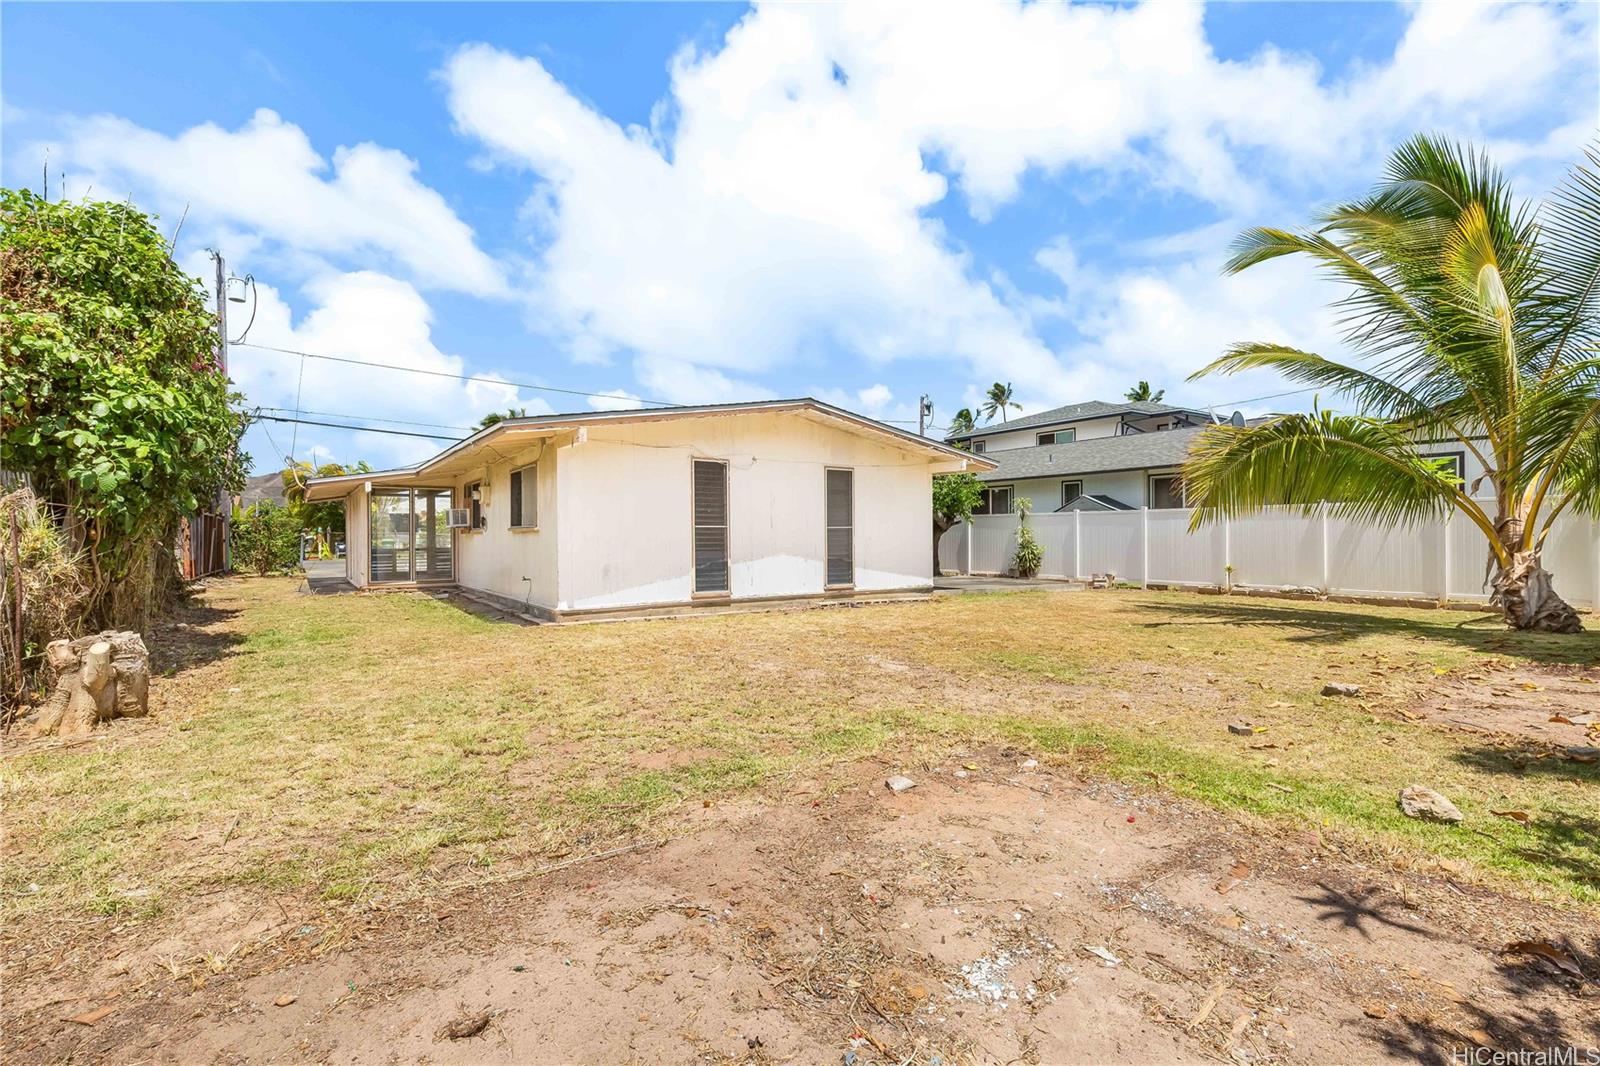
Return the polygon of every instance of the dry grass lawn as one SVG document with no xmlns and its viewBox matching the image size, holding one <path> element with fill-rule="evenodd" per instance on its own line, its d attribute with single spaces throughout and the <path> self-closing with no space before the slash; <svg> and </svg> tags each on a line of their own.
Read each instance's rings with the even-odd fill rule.
<svg viewBox="0 0 1600 1066">
<path fill-rule="evenodd" d="M 534 629 L 488 621 L 419 594 L 300 596 L 292 579 L 219 582 L 183 621 L 157 635 L 153 718 L 115 724 L 84 744 L 9 739 L 5 770 L 3 901 L 8 925 L 96 914 L 150 916 L 220 889 L 263 890 L 341 901 L 398 897 L 671 829 L 673 809 L 807 785 L 825 793 L 869 755 L 917 776 L 979 745 L 1008 744 L 1077 771 L 1132 781 L 1289 826 L 1307 826 L 1397 864 L 1444 861 L 1457 875 L 1570 907 L 1600 904 L 1600 766 L 1568 759 L 1541 742 L 1447 728 L 1439 720 L 1454 686 L 1480 681 L 1512 706 L 1558 685 L 1600 701 L 1600 638 L 1508 635 L 1493 619 L 1472 614 L 1129 591 L 958 596 L 924 603 Z M 1414 823 L 1396 811 L 1396 790 L 1417 782 L 1440 789 L 1468 815 L 1460 828 Z M 1361 699 L 1320 698 L 1327 680 L 1361 683 Z M 1226 725 L 1244 720 L 1268 728 L 1252 738 L 1231 735 Z"/>
</svg>

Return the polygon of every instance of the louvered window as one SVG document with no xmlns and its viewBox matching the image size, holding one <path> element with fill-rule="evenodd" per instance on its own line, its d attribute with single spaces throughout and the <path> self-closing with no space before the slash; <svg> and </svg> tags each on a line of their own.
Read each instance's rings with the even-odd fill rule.
<svg viewBox="0 0 1600 1066">
<path fill-rule="evenodd" d="M 510 494 L 509 523 L 511 528 L 535 528 L 537 524 L 536 490 L 537 484 L 537 463 L 522 467 L 510 472 Z"/>
<path fill-rule="evenodd" d="M 712 460 L 693 460 L 694 589 L 696 593 L 729 592 L 728 535 L 728 480 L 726 463 Z"/>
<path fill-rule="evenodd" d="M 826 536 L 826 583 L 830 586 L 846 586 L 854 584 L 853 551 L 853 470 L 827 469 L 826 474 L 825 508 Z"/>
</svg>

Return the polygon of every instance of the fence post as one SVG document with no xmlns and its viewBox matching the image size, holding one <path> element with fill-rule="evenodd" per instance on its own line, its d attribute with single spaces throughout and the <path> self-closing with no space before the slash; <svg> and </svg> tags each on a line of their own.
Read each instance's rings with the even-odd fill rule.
<svg viewBox="0 0 1600 1066">
<path fill-rule="evenodd" d="M 1324 501 L 1319 508 L 1320 537 L 1321 541 L 1321 565 L 1322 591 L 1324 596 L 1331 596 L 1331 579 L 1328 512 L 1328 504 Z"/>
<path fill-rule="evenodd" d="M 970 515 L 966 521 L 964 544 L 964 567 L 963 572 L 969 577 L 972 573 L 972 546 L 975 533 L 975 523 Z"/>
<path fill-rule="evenodd" d="M 1590 611 L 1600 617 L 1600 516 L 1591 522 L 1594 535 L 1595 552 L 1592 560 L 1595 568 Z"/>
<path fill-rule="evenodd" d="M 1217 587 L 1231 594 L 1232 589 L 1231 556 L 1231 519 L 1224 516 L 1222 523 L 1223 549 L 1223 571 Z"/>
<path fill-rule="evenodd" d="M 1453 515 L 1453 509 L 1446 511 L 1442 524 L 1442 546 L 1441 553 L 1442 569 L 1439 600 L 1441 604 L 1448 602 L 1450 589 L 1451 559 L 1451 523 Z"/>
<path fill-rule="evenodd" d="M 1075 509 L 1073 513 L 1074 519 L 1074 546 L 1073 569 L 1072 577 L 1076 580 L 1082 580 L 1081 555 L 1081 510 Z M 1597 600 L 1597 609 L 1600 609 L 1600 600 Z"/>
<path fill-rule="evenodd" d="M 1149 507 L 1141 507 L 1141 547 L 1142 551 L 1141 568 L 1141 588 L 1148 588 L 1149 568 L 1148 515 Z"/>
</svg>

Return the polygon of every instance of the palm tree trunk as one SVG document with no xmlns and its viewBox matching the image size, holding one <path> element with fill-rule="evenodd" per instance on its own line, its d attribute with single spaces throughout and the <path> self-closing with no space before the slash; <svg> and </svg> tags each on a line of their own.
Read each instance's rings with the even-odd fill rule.
<svg viewBox="0 0 1600 1066">
<path fill-rule="evenodd" d="M 1500 609 L 1508 626 L 1520 630 L 1560 633 L 1576 633 L 1584 630 L 1577 612 L 1554 591 L 1551 574 L 1543 568 L 1540 551 L 1522 551 L 1523 520 L 1520 516 L 1502 519 L 1496 524 L 1502 546 L 1511 559 L 1510 567 L 1497 565 L 1492 584 L 1491 605 Z"/>
</svg>

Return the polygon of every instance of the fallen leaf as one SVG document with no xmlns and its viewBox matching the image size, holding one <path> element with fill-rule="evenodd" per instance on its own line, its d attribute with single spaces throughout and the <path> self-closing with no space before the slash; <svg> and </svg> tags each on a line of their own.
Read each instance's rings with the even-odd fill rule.
<svg viewBox="0 0 1600 1066">
<path fill-rule="evenodd" d="M 1522 823 L 1528 822 L 1530 817 L 1527 812 L 1520 810 L 1495 810 L 1491 809 L 1490 813 L 1494 815 L 1507 818 Z"/>
<path fill-rule="evenodd" d="M 1574 957 L 1564 949 L 1547 941 L 1519 941 L 1509 945 L 1504 949 L 1507 954 L 1528 954 L 1545 960 L 1560 970 L 1574 976 L 1582 978 L 1583 974 Z"/>
<path fill-rule="evenodd" d="M 109 1015 L 116 1009 L 114 1005 L 107 1005 L 88 1012 L 71 1017 L 67 1020 L 74 1023 L 91 1027 Z"/>
<path fill-rule="evenodd" d="M 1203 1022 L 1210 1015 L 1226 985 L 1226 980 L 1218 980 L 1212 987 L 1195 1014 L 1191 1018 L 1187 1027 L 1192 1030 Z"/>
<path fill-rule="evenodd" d="M 1250 875 L 1251 867 L 1242 860 L 1234 864 L 1227 876 L 1219 880 L 1214 886 L 1215 891 L 1225 895 Z"/>
<path fill-rule="evenodd" d="M 1380 1020 L 1386 1018 L 1389 1012 L 1387 1006 L 1381 1003 L 1374 1002 L 1363 1005 L 1363 1011 L 1366 1016 Z"/>
<path fill-rule="evenodd" d="M 1082 949 L 1100 959 L 1108 966 L 1116 966 L 1121 964 L 1122 960 L 1116 955 L 1104 947 L 1084 945 Z"/>
<path fill-rule="evenodd" d="M 491 1022 L 493 1016 L 491 1011 L 484 1011 L 474 1014 L 465 1014 L 442 1027 L 436 1032 L 436 1039 L 445 1039 L 456 1040 L 474 1037 L 483 1032 Z"/>
<path fill-rule="evenodd" d="M 280 996 L 274 1001 L 274 1006 L 283 1007 L 293 1004 L 297 1000 L 297 996 L 290 994 L 285 994 Z"/>
</svg>

